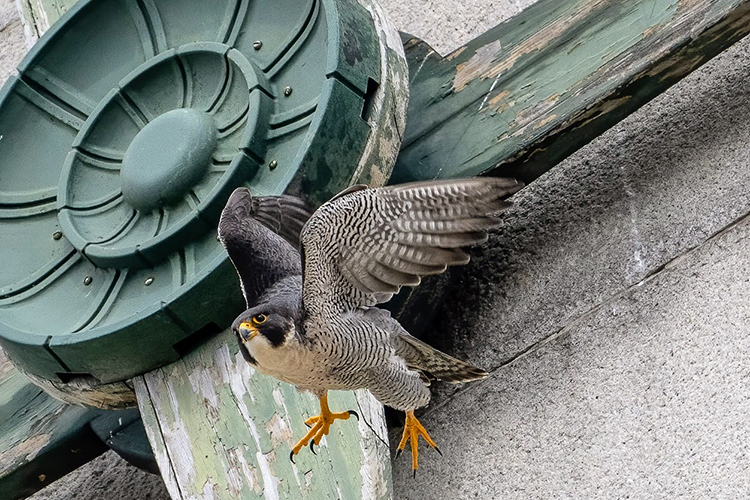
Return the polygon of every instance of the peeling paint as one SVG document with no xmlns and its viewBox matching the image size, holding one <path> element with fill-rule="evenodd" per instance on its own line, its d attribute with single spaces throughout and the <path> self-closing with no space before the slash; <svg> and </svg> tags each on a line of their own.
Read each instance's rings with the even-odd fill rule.
<svg viewBox="0 0 750 500">
<path fill-rule="evenodd" d="M 143 421 L 161 469 L 167 471 L 165 482 L 173 498 L 184 500 L 203 498 L 203 494 L 213 494 L 218 499 L 262 498 L 267 499 L 332 498 L 338 485 L 345 498 L 358 497 L 361 492 L 367 492 L 369 500 L 383 500 L 391 497 L 389 451 L 381 406 L 368 394 L 333 391 L 329 397 L 332 405 L 339 407 L 356 407 L 365 423 L 354 420 L 338 423 L 313 455 L 306 450 L 298 456 L 294 465 L 287 459 L 291 446 L 305 433 L 304 419 L 318 410 L 317 399 L 290 386 L 245 368 L 248 364 L 241 358 L 231 332 L 227 330 L 178 361 L 135 380 Z M 305 473 L 314 467 L 320 471 L 313 475 Z"/>
<path fill-rule="evenodd" d="M 501 56 L 502 52 L 502 45 L 499 39 L 481 47 L 479 47 L 471 58 L 467 61 L 456 66 L 455 75 L 453 82 L 453 91 L 460 92 L 472 81 L 478 78 L 486 78 L 490 77 L 495 78 L 499 76 L 502 71 L 498 71 L 493 74 L 493 66 Z"/>
<path fill-rule="evenodd" d="M 3 449 L 3 452 L 0 456 L 0 472 L 8 469 L 13 465 L 22 462 L 28 462 L 34 459 L 44 446 L 48 445 L 50 441 L 50 434 L 38 434 L 29 437 L 6 449 Z"/>
<path fill-rule="evenodd" d="M 270 436 L 272 444 L 274 448 L 278 447 L 281 443 L 287 443 L 290 447 L 294 445 L 292 430 L 290 428 L 283 417 L 279 417 L 279 414 L 274 414 L 270 421 L 266 422 L 266 430 Z"/>
</svg>

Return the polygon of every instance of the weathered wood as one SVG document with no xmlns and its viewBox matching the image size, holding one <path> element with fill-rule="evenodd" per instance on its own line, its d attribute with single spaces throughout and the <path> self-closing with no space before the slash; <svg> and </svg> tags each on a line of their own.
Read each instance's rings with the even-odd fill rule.
<svg viewBox="0 0 750 500">
<path fill-rule="evenodd" d="M 255 372 L 239 353 L 233 334 L 228 330 L 178 362 L 134 379 L 142 417 L 168 490 L 173 499 L 249 499 L 350 498 L 383 499 L 391 497 L 389 449 L 381 406 L 367 391 L 330 393 L 330 405 L 334 410 L 355 409 L 361 418 L 335 423 L 314 456 L 307 448 L 295 458 L 296 465 L 289 460 L 290 449 L 306 432 L 305 419 L 319 413 L 317 398 L 300 393 L 291 386 Z"/>
<path fill-rule="evenodd" d="M 24 498 L 107 450 L 103 442 L 99 440 L 89 426 L 89 422 L 102 412 L 67 405 L 52 398 L 39 388 L 33 385 L 13 366 L 0 348 L 0 499 L 9 500 Z"/>
<path fill-rule="evenodd" d="M 532 180 L 696 68 L 750 32 L 750 1 L 746 0 L 567 0 L 541 0 L 505 23 L 494 28 L 444 58 L 419 40 L 407 41 L 411 91 L 408 124 L 402 150 L 390 182 L 397 183 L 411 180 L 470 176 L 488 172 Z"/>
</svg>

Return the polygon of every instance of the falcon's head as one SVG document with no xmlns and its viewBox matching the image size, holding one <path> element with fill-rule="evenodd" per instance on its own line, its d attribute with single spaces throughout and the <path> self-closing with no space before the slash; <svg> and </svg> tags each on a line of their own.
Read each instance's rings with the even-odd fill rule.
<svg viewBox="0 0 750 500">
<path fill-rule="evenodd" d="M 282 307 L 276 307 L 271 304 L 263 304 L 247 310 L 236 318 L 232 326 L 233 331 L 237 336 L 240 343 L 245 345 L 249 348 L 259 342 L 263 342 L 274 348 L 282 346 L 287 340 L 295 335 L 295 324 L 293 320 Z"/>
</svg>

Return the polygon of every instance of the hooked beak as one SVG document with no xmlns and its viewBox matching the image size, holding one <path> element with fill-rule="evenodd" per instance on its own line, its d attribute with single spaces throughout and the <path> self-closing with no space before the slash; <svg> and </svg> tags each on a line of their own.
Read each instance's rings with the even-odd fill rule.
<svg viewBox="0 0 750 500">
<path fill-rule="evenodd" d="M 248 341 L 255 337 L 259 333 L 257 329 L 252 323 L 248 322 L 244 322 L 239 325 L 238 332 L 243 341 Z"/>
</svg>

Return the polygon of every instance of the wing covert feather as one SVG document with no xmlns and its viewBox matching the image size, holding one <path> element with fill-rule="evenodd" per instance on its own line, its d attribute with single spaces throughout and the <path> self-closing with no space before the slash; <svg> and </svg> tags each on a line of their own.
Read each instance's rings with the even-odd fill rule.
<svg viewBox="0 0 750 500">
<path fill-rule="evenodd" d="M 308 314 L 323 310 L 343 312 L 388 301 L 404 285 L 417 286 L 423 276 L 442 273 L 451 265 L 467 264 L 469 256 L 460 249 L 487 240 L 487 231 L 498 225 L 499 219 L 494 215 L 511 205 L 506 199 L 524 185 L 514 179 L 492 178 L 472 179 L 421 182 L 371 189 L 358 189 L 336 197 L 318 209 L 303 228 L 301 238 L 305 257 L 303 263 L 305 279 L 303 290 L 303 300 Z"/>
</svg>

